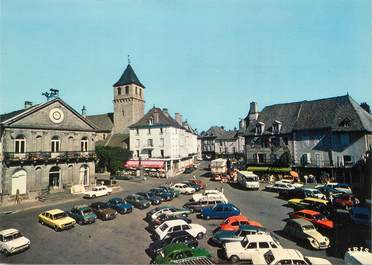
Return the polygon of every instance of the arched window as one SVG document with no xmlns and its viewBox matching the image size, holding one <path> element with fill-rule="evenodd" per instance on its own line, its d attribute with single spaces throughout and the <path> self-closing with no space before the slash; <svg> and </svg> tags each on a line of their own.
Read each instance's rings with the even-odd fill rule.
<svg viewBox="0 0 372 265">
<path fill-rule="evenodd" d="M 53 136 L 51 142 L 51 151 L 52 153 L 56 153 L 60 152 L 60 138 L 57 136 Z"/>
<path fill-rule="evenodd" d="M 125 93 L 128 94 L 129 94 L 129 86 L 125 86 Z"/>
<path fill-rule="evenodd" d="M 81 140 L 81 152 L 87 152 L 88 150 L 88 139 L 87 137 L 83 137 Z"/>
<path fill-rule="evenodd" d="M 22 135 L 20 135 L 16 137 L 15 142 L 15 148 L 14 152 L 17 153 L 25 153 L 26 151 L 26 138 Z"/>
<path fill-rule="evenodd" d="M 118 89 L 118 95 L 121 95 L 121 87 L 118 87 L 117 91 Z"/>
</svg>

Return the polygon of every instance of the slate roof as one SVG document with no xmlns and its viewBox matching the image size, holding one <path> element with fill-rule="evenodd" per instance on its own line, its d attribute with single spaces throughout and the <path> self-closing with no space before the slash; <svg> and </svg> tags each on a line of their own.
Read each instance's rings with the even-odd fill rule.
<svg viewBox="0 0 372 265">
<path fill-rule="evenodd" d="M 14 117 L 24 112 L 29 109 L 20 109 L 22 110 L 17 110 L 9 113 L 1 114 L 0 117 L 0 122 L 2 122 Z"/>
<path fill-rule="evenodd" d="M 98 141 L 97 140 L 96 145 L 101 146 L 120 147 L 123 148 L 123 145 L 129 143 L 126 143 L 129 138 L 129 134 L 111 134 L 113 135 L 109 135 L 105 140 Z"/>
<path fill-rule="evenodd" d="M 234 130 L 228 130 L 230 131 L 226 131 L 221 135 L 216 138 L 216 140 L 232 140 L 236 139 L 238 131 Z"/>
<path fill-rule="evenodd" d="M 113 86 L 115 87 L 120 86 L 132 84 L 135 84 L 144 88 L 146 87 L 139 81 L 139 80 L 130 64 L 128 64 L 128 65 L 120 78 Z"/>
<path fill-rule="evenodd" d="M 98 130 L 103 131 L 111 131 L 113 127 L 114 123 L 113 113 L 105 113 L 107 114 L 103 114 L 86 116 L 86 118 L 94 124 L 95 124 Z"/>
<path fill-rule="evenodd" d="M 316 100 L 296 102 L 292 103 L 277 104 L 265 107 L 259 115 L 257 121 L 265 123 L 265 129 L 264 134 L 271 134 L 274 121 L 282 122 L 281 133 L 284 134 L 290 133 L 295 130 L 305 130 L 326 129 L 330 129 L 334 131 L 363 131 L 372 132 L 372 115 L 368 113 L 363 109 L 348 95 L 342 96 Z M 256 124 L 251 123 L 246 130 L 245 135 L 254 135 L 255 133 Z M 248 116 L 245 121 L 248 125 Z M 350 126 L 342 126 L 346 123 Z"/>
<path fill-rule="evenodd" d="M 183 128 L 180 124 L 168 114 L 164 113 L 160 108 L 156 108 L 154 107 L 148 111 L 144 116 L 144 117 L 134 124 L 129 127 L 131 128 L 135 128 L 148 127 L 150 119 L 152 119 L 152 126 L 172 126 L 178 128 Z"/>
<path fill-rule="evenodd" d="M 219 126 L 214 126 L 210 127 L 207 131 L 201 133 L 201 137 L 218 137 L 222 136 L 225 132 L 224 128 Z"/>
</svg>

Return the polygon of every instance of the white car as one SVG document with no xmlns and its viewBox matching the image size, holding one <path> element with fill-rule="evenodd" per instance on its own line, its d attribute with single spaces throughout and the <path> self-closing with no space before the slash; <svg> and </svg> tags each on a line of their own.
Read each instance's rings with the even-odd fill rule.
<svg viewBox="0 0 372 265">
<path fill-rule="evenodd" d="M 306 195 L 306 197 L 310 197 L 315 198 L 322 199 L 326 200 L 326 196 L 321 192 L 317 189 L 311 188 L 304 188 L 302 189 L 306 192 L 304 193 L 309 195 Z"/>
<path fill-rule="evenodd" d="M 16 253 L 26 249 L 30 247 L 30 240 L 25 237 L 16 229 L 11 228 L 4 230 L 0 231 L 0 252 L 4 253 L 8 255 Z"/>
<path fill-rule="evenodd" d="M 356 247 L 348 249 L 344 256 L 344 261 L 346 265 L 370 265 L 372 260 L 372 253 L 368 251 L 370 250 L 368 248 Z"/>
<path fill-rule="evenodd" d="M 83 197 L 86 198 L 94 198 L 102 196 L 104 196 L 108 195 L 112 193 L 112 189 L 107 187 L 103 185 L 101 186 L 99 186 L 93 187 L 91 191 L 88 191 L 84 193 Z"/>
<path fill-rule="evenodd" d="M 188 224 L 186 221 L 182 220 L 171 220 L 165 222 L 159 226 L 155 229 L 155 232 L 158 238 L 158 239 L 162 240 L 163 239 L 170 233 L 178 231 L 185 231 L 187 232 L 194 237 L 200 239 L 206 234 L 206 228 L 198 224 Z"/>
<path fill-rule="evenodd" d="M 273 184 L 292 184 L 294 187 L 299 188 L 303 187 L 304 185 L 300 183 L 296 183 L 291 180 L 283 179 L 278 181 L 277 181 Z"/>
<path fill-rule="evenodd" d="M 328 260 L 323 258 L 303 256 L 299 250 L 293 249 L 289 249 L 280 248 L 274 249 L 269 250 L 262 255 L 258 255 L 252 260 L 253 264 L 260 264 L 260 265 L 264 264 L 271 265 L 290 264 L 313 265 L 332 265 Z"/>
<path fill-rule="evenodd" d="M 252 260 L 256 258 L 253 256 L 262 255 L 270 249 L 275 249 L 282 248 L 279 242 L 271 237 L 271 235 L 267 234 L 255 234 L 253 235 L 247 235 L 242 241 L 238 242 L 231 242 L 225 243 L 224 247 L 225 253 L 225 257 L 232 262 L 237 262 L 241 260 Z"/>
<path fill-rule="evenodd" d="M 191 211 L 187 209 L 181 208 L 176 208 L 172 206 L 166 206 L 164 207 L 159 207 L 159 210 L 152 212 L 149 216 L 150 221 L 152 221 L 156 219 L 160 216 L 166 214 L 164 215 L 174 216 L 187 215 L 191 213 Z"/>
<path fill-rule="evenodd" d="M 267 185 L 264 190 L 276 192 L 283 191 L 291 190 L 297 188 L 291 184 L 287 183 L 276 183 L 273 185 Z"/>
<path fill-rule="evenodd" d="M 194 188 L 190 187 L 187 185 L 183 183 L 177 183 L 170 187 L 172 188 L 177 191 L 178 191 L 182 194 L 191 194 L 195 193 L 196 190 Z"/>
<path fill-rule="evenodd" d="M 224 203 L 228 203 L 228 201 L 224 194 L 221 191 L 217 190 L 206 190 L 203 192 L 194 194 L 191 200 L 197 202 L 203 200 L 209 201 L 214 200 L 218 200 L 223 202 Z"/>
</svg>

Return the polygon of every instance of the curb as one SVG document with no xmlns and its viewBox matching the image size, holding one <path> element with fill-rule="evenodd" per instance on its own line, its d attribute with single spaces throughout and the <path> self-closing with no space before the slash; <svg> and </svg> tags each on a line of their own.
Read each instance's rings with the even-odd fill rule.
<svg viewBox="0 0 372 265">
<path fill-rule="evenodd" d="M 42 204 L 40 204 L 34 205 L 20 209 L 10 210 L 0 211 L 0 215 L 5 215 L 17 213 L 29 210 L 38 208 L 45 207 L 62 204 L 71 202 L 83 199 L 83 197 L 74 197 L 76 198 L 67 199 L 59 201 L 52 202 L 46 203 L 38 202 Z M 119 186 L 119 188 L 114 188 L 112 194 L 115 194 L 120 192 L 123 190 L 122 187 Z M 1 210 L 1 206 L 0 209 Z"/>
</svg>

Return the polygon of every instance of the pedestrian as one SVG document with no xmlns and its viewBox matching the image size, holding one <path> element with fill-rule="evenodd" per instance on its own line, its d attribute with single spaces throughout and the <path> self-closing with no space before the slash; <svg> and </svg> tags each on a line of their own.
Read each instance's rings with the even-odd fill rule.
<svg viewBox="0 0 372 265">
<path fill-rule="evenodd" d="M 332 192 L 330 192 L 329 199 L 329 200 L 331 203 L 332 204 L 333 204 L 334 198 Z"/>
<path fill-rule="evenodd" d="M 305 184 L 307 184 L 308 178 L 308 176 L 306 175 L 304 176 Z"/>
<path fill-rule="evenodd" d="M 18 188 L 16 191 L 16 204 L 20 204 L 21 199 L 20 196 L 20 192 Z"/>
</svg>

